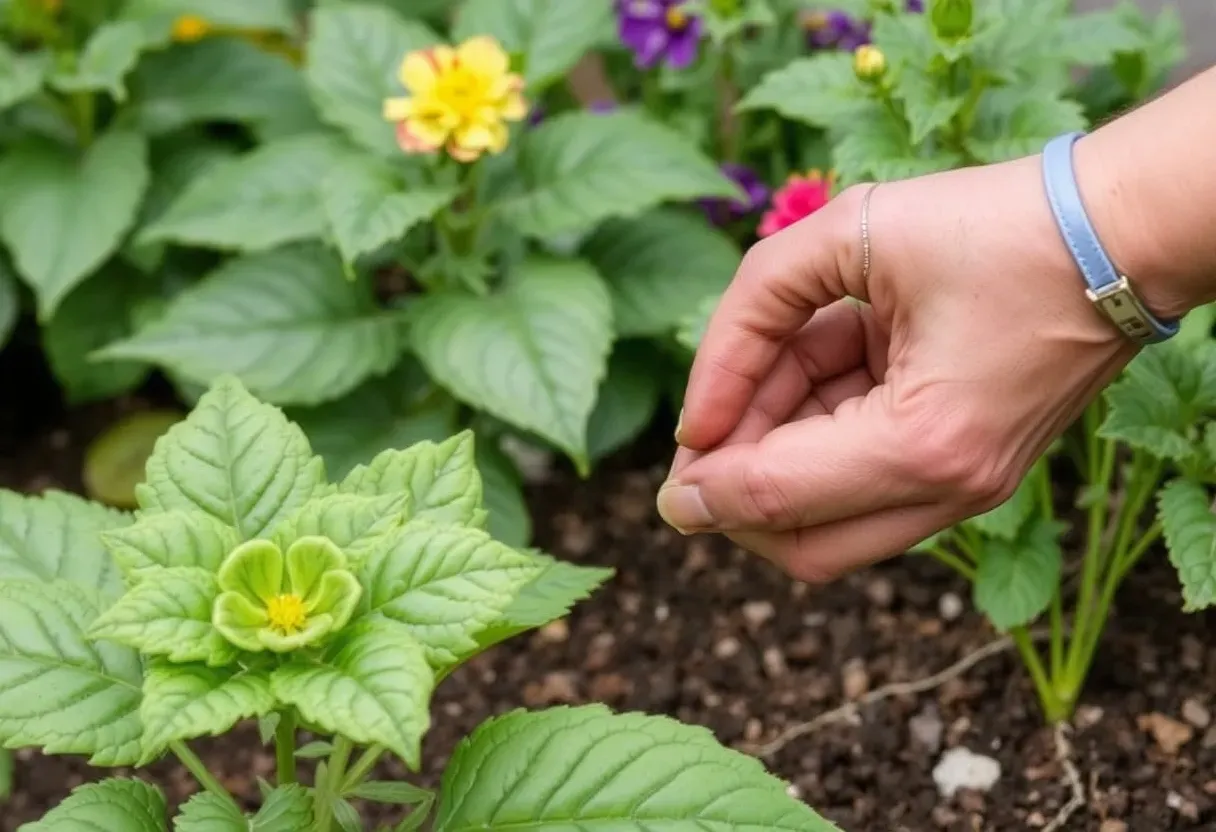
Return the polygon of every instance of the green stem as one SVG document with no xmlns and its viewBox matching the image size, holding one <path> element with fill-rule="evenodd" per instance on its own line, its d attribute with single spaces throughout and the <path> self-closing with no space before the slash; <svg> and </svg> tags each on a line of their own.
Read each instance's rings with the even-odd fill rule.
<svg viewBox="0 0 1216 832">
<path fill-rule="evenodd" d="M 221 798 L 239 811 L 240 808 L 229 792 L 224 787 L 208 770 L 199 757 L 182 741 L 175 741 L 169 744 L 169 748 L 178 758 L 182 764 L 186 767 L 205 790 Z"/>
<path fill-rule="evenodd" d="M 287 708 L 279 712 L 280 718 L 275 733 L 275 741 L 278 784 L 281 786 L 297 782 L 296 760 L 295 756 L 296 746 L 295 740 L 296 722 L 294 710 Z"/>
<path fill-rule="evenodd" d="M 1063 613 L 1062 592 L 1062 586 L 1058 585 L 1053 595 L 1050 607 L 1050 650 L 1051 676 L 1053 680 L 1059 680 L 1064 672 L 1065 664 L 1065 629 Z"/>
<path fill-rule="evenodd" d="M 953 569 L 970 581 L 974 581 L 976 577 L 976 570 L 957 556 L 940 546 L 933 546 L 926 550 L 926 553 L 940 562 Z"/>
<path fill-rule="evenodd" d="M 1027 629 L 1023 626 L 1010 629 L 1010 636 L 1013 640 L 1024 663 L 1030 674 L 1045 715 L 1050 722 L 1054 723 L 1067 718 L 1072 704 L 1061 699 L 1046 672 L 1039 654 Z"/>
<path fill-rule="evenodd" d="M 346 768 L 353 746 L 350 740 L 339 735 L 334 738 L 332 751 L 326 763 L 325 779 L 314 784 L 315 826 L 314 832 L 329 832 L 333 819 L 332 807 L 341 795 L 340 789 L 346 774 Z"/>
<path fill-rule="evenodd" d="M 733 40 L 727 40 L 721 47 L 718 65 L 717 82 L 717 124 L 721 162 L 738 162 L 740 154 L 740 142 L 741 126 L 738 115 L 734 110 L 739 96 L 735 82 L 735 64 L 733 50 L 734 45 Z"/>
<path fill-rule="evenodd" d="M 1118 580 L 1121 581 L 1136 564 L 1143 555 L 1161 536 L 1163 530 L 1161 522 L 1158 518 L 1130 549 L 1124 557 L 1114 565 L 1120 572 Z"/>
<path fill-rule="evenodd" d="M 1102 544 L 1107 521 L 1111 480 L 1113 475 L 1116 449 L 1116 443 L 1108 440 L 1096 440 L 1096 426 L 1093 433 L 1088 433 L 1091 419 L 1087 410 L 1087 437 L 1095 437 L 1091 443 L 1089 488 L 1097 491 L 1089 495 L 1087 540 L 1083 563 L 1079 597 L 1074 611 L 1073 636 L 1070 642 L 1066 664 L 1066 675 L 1075 680 L 1090 617 L 1090 612 L 1100 579 L 1101 555 Z"/>
<path fill-rule="evenodd" d="M 385 750 L 382 746 L 374 745 L 366 749 L 351 767 L 346 775 L 342 785 L 340 794 L 346 794 L 362 783 L 374 767 Z"/>
<path fill-rule="evenodd" d="M 81 147 L 88 147 L 93 141 L 95 130 L 95 96 L 87 91 L 71 94 L 70 99 L 72 118 L 77 134 L 78 141 Z"/>
</svg>

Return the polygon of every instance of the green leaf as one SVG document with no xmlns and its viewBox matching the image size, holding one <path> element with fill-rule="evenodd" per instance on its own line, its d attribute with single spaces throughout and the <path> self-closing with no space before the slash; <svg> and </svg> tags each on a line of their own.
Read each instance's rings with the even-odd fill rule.
<svg viewBox="0 0 1216 832">
<path fill-rule="evenodd" d="M 341 396 L 367 378 L 386 373 L 399 358 L 402 338 L 399 317 L 377 307 L 369 281 L 346 281 L 335 255 L 310 243 L 230 260 L 192 287 L 177 295 L 158 319 L 126 340 L 113 343 L 94 354 L 96 358 L 152 361 L 189 381 L 205 384 L 224 374 L 233 374 L 259 396 L 276 404 L 314 404 Z"/>
<path fill-rule="evenodd" d="M 904 105 L 905 117 L 908 123 L 909 139 L 913 145 L 919 145 L 936 130 L 946 127 L 963 106 L 965 100 L 959 96 L 948 96 L 938 89 L 931 77 L 921 71 L 908 71 L 901 75 L 897 92 Z"/>
<path fill-rule="evenodd" d="M 986 615 L 995 627 L 1002 632 L 1030 622 L 1046 609 L 1052 597 L 1059 589 L 1062 560 L 1059 537 L 1063 527 L 1058 523 L 1041 519 L 1027 527 L 1015 541 L 992 539 L 987 542 L 981 556 L 973 592 L 973 600 L 977 608 Z"/>
<path fill-rule="evenodd" d="M 830 52 L 792 61 L 783 68 L 767 74 L 756 87 L 746 94 L 737 107 L 743 111 L 765 109 L 774 110 L 785 118 L 822 128 L 838 128 L 849 123 L 851 119 L 871 109 L 874 105 L 866 96 L 864 87 L 854 74 L 851 54 L 846 52 Z"/>
<path fill-rule="evenodd" d="M 899 180 L 957 167 L 962 161 L 962 157 L 945 150 L 926 152 L 911 147 L 905 126 L 883 111 L 876 111 L 854 119 L 848 132 L 843 134 L 832 150 L 833 167 L 841 185 L 852 184 L 869 179 L 880 182 Z"/>
<path fill-rule="evenodd" d="M 346 799 L 336 798 L 332 806 L 332 814 L 342 832 L 364 832 L 364 824 L 357 810 Z"/>
<path fill-rule="evenodd" d="M 296 751 L 294 756 L 301 759 L 318 759 L 327 757 L 333 752 L 334 748 L 333 743 L 322 741 L 313 741 L 300 748 Z"/>
<path fill-rule="evenodd" d="M 140 710 L 144 731 L 141 741 L 143 752 L 142 766 L 160 756 L 170 743 L 206 735 L 217 736 L 226 732 L 240 720 L 261 716 L 275 707 L 267 678 L 239 668 L 212 668 L 197 664 L 181 665 L 154 663 L 149 669 L 143 685 L 143 700 Z"/>
<path fill-rule="evenodd" d="M 289 784 L 274 789 L 264 798 L 262 808 L 253 818 L 248 818 L 229 801 L 210 792 L 203 792 L 196 795 L 182 807 L 182 812 L 174 821 L 175 832 L 300 832 L 310 828 L 313 821 L 312 799 L 307 790 L 298 784 Z"/>
<path fill-rule="evenodd" d="M 137 779 L 112 778 L 98 782 L 76 787 L 69 796 L 43 816 L 41 820 L 21 826 L 19 832 L 97 832 L 101 830 L 121 830 L 125 832 L 163 832 L 166 828 L 166 802 L 164 796 L 156 786 Z"/>
<path fill-rule="evenodd" d="M 1144 37 L 1129 25 L 1124 14 L 1117 10 L 1111 9 L 1102 11 L 1069 15 L 1059 22 L 1056 28 L 1052 52 L 1060 59 L 1071 65 L 1092 67 L 1102 65 L 1112 61 L 1117 53 L 1138 51 L 1144 44 Z"/>
<path fill-rule="evenodd" d="M 138 713 L 143 672 L 138 652 L 115 644 L 90 642 L 84 634 L 99 612 L 99 596 L 68 582 L 47 583 L 5 579 L 0 581 L 0 744 L 10 748 L 37 746 L 45 753 L 89 755 L 92 766 L 131 765 L 138 759 L 141 728 Z"/>
<path fill-rule="evenodd" d="M 173 832 L 248 832 L 250 825 L 246 817 L 232 802 L 217 794 L 205 791 L 197 793 L 181 806 L 180 812 L 173 820 Z"/>
<path fill-rule="evenodd" d="M 134 524 L 103 532 L 101 540 L 130 582 L 137 581 L 146 573 L 163 569 L 196 568 L 208 573 L 215 573 L 228 553 L 241 542 L 234 528 L 210 515 L 188 510 L 168 510 L 163 512 L 143 516 Z"/>
<path fill-rule="evenodd" d="M 971 518 L 965 522 L 983 535 L 1011 542 L 1015 540 L 1034 511 L 1041 469 L 1046 464 L 1040 461 L 1022 481 L 1009 499 L 992 510 Z"/>
<path fill-rule="evenodd" d="M 1207 608 L 1216 602 L 1216 516 L 1213 512 L 1211 499 L 1206 489 L 1197 483 L 1185 480 L 1174 480 L 1164 487 L 1158 495 L 1158 509 L 1171 562 L 1177 570 L 1182 587 L 1185 611 L 1191 612 Z"/>
<path fill-rule="evenodd" d="M 345 262 L 353 263 L 359 256 L 374 252 L 385 245 L 401 239 L 413 227 L 429 219 L 452 202 L 458 194 L 457 189 L 448 187 L 430 187 L 408 190 L 391 165 L 369 156 L 354 156 L 342 159 L 332 166 L 321 182 L 320 197 L 328 231 L 332 236 Z"/>
<path fill-rule="evenodd" d="M 19 287 L 15 277 L 6 264 L 0 261 L 0 351 L 6 346 L 15 328 L 21 313 L 21 301 Z"/>
<path fill-rule="evenodd" d="M 36 293 L 39 317 L 47 321 L 70 291 L 96 269 L 118 248 L 122 238 L 134 221 L 149 180 L 146 140 L 137 134 L 114 129 L 98 138 L 78 159 L 72 151 L 47 143 L 26 143 L 11 150 L 0 162 L 0 191 L 6 195 L 0 206 L 0 236 L 13 254 L 17 270 Z"/>
<path fill-rule="evenodd" d="M 586 427 L 605 368 L 613 337 L 610 294 L 597 274 L 581 261 L 532 258 L 520 264 L 499 294 L 483 297 L 453 293 L 428 296 L 415 304 L 411 333 L 415 351 L 432 377 L 458 398 L 554 443 L 585 470 L 587 466 Z"/>
<path fill-rule="evenodd" d="M 287 243 L 321 235 L 325 227 L 325 219 L 317 193 L 317 172 L 328 169 L 344 152 L 339 141 L 326 134 L 307 134 L 276 140 L 233 160 L 217 163 L 190 184 L 155 223 L 141 231 L 138 243 L 170 242 L 248 252 L 263 251 Z"/>
<path fill-rule="evenodd" d="M 522 136 L 518 170 L 525 193 L 498 202 L 494 209 L 507 221 L 526 234 L 544 239 L 589 230 L 607 218 L 635 216 L 663 202 L 715 197 L 739 198 L 739 190 L 695 145 L 674 131 L 631 111 L 607 114 L 578 112 L 558 116 Z"/>
<path fill-rule="evenodd" d="M 713 313 L 721 299 L 720 294 L 706 298 L 700 303 L 695 311 L 683 319 L 676 334 L 677 341 L 689 350 L 695 352 L 703 338 Z"/>
<path fill-rule="evenodd" d="M 98 592 L 106 600 L 117 598 L 123 590 L 122 576 L 115 561 L 102 546 L 98 533 L 119 529 L 131 522 L 130 516 L 84 500 L 72 494 L 51 489 L 38 496 L 25 496 L 0 488 L 0 579 L 27 579 L 49 583 L 59 580 L 68 581 L 87 590 Z"/>
<path fill-rule="evenodd" d="M 614 220 L 603 224 L 583 246 L 582 253 L 607 281 L 612 295 L 616 327 L 619 337 L 667 335 L 707 297 L 719 295 L 731 281 L 741 261 L 741 251 L 731 237 L 707 224 L 702 216 L 663 207 L 632 220 Z"/>
<path fill-rule="evenodd" d="M 611 713 L 599 705 L 575 709 L 559 708 L 536 712 L 517 711 L 485 722 L 457 748 L 443 778 L 435 832 L 468 832 L 472 830 L 560 830 L 601 828 L 629 832 L 664 829 L 711 829 L 723 832 L 780 831 L 833 832 L 837 829 L 787 793 L 785 784 L 765 772 L 758 761 L 718 745 L 706 729 L 683 725 L 666 717 Z"/>
<path fill-rule="evenodd" d="M 143 131 L 153 135 L 170 133 L 190 124 L 217 122 L 234 122 L 255 126 L 306 110 L 311 106 L 302 76 L 284 57 L 270 53 L 243 39 L 221 37 L 173 47 L 167 51 L 146 55 L 132 77 L 134 119 Z M 245 3 L 246 7 L 255 8 L 255 4 Z"/>
<path fill-rule="evenodd" d="M 136 22 L 114 22 L 105 24 L 93 32 L 72 71 L 57 74 L 51 77 L 51 84 L 61 92 L 72 93 L 106 91 L 119 103 L 125 102 L 127 93 L 123 80 L 136 65 L 148 41 L 144 28 Z"/>
<path fill-rule="evenodd" d="M 164 20 L 169 25 L 178 17 L 189 15 L 204 18 L 211 26 L 232 29 L 257 30 L 290 34 L 295 30 L 296 23 L 291 0 L 261 0 L 253 5 L 246 0 L 126 0 L 122 10 L 122 18 L 147 22 Z"/>
<path fill-rule="evenodd" d="M 523 494 L 521 477 L 513 462 L 495 446 L 488 443 L 482 443 L 477 447 L 476 458 L 482 481 L 484 510 L 486 515 L 485 528 L 494 539 L 513 547 L 524 547 L 530 542 L 532 535 L 532 523 L 530 511 Z"/>
<path fill-rule="evenodd" d="M 1047 94 L 1045 91 L 1020 87 L 1005 87 L 988 91 L 981 100 L 976 117 L 975 135 L 968 139 L 967 148 L 982 162 L 999 162 L 1038 153 L 1049 139 L 1064 132 L 1086 129 L 1087 125 L 1082 106 L 1075 101 Z"/>
<path fill-rule="evenodd" d="M 6 110 L 32 97 L 40 91 L 51 65 L 51 57 L 47 52 L 18 53 L 6 44 L 0 44 L 0 111 Z"/>
<path fill-rule="evenodd" d="M 474 635 L 501 615 L 522 588 L 537 574 L 538 565 L 531 557 L 497 542 L 482 530 L 453 526 L 437 526 L 425 521 L 411 521 L 399 532 L 392 543 L 372 551 L 362 568 L 360 582 L 364 587 L 369 611 L 405 625 L 409 633 L 424 647 L 428 659 L 437 666 L 452 662 L 476 646 Z"/>
<path fill-rule="evenodd" d="M 287 421 L 279 409 L 255 400 L 235 378 L 223 377 L 210 388 L 187 419 L 171 428 L 159 441 L 147 465 L 147 481 L 137 487 L 137 497 L 144 512 L 201 511 L 234 528 L 243 541 L 263 536 L 309 500 L 324 482 L 324 467 L 320 458 L 314 457 L 301 430 Z"/>
<path fill-rule="evenodd" d="M 401 805 L 415 805 L 433 799 L 433 793 L 405 782 L 371 781 L 360 784 L 350 791 L 349 796 L 374 802 Z"/>
<path fill-rule="evenodd" d="M 273 693 L 280 702 L 295 706 L 305 720 L 324 731 L 341 735 L 360 745 L 381 744 L 402 758 L 412 768 L 418 768 L 421 738 L 430 726 L 429 701 L 434 679 L 421 648 L 402 626 L 383 620 L 363 620 L 350 629 L 321 664 L 298 659 L 277 668 L 270 679 Z"/>
<path fill-rule="evenodd" d="M 576 4 L 563 0 L 469 0 L 459 9 L 453 31 L 453 39 L 460 42 L 477 35 L 489 35 L 498 41 L 508 52 L 522 55 L 523 75 L 529 88 L 538 88 L 560 79 L 608 32 L 612 32 L 613 8 L 612 0 L 582 0 Z"/>
<path fill-rule="evenodd" d="M 410 516 L 427 520 L 439 525 L 481 525 L 482 481 L 474 460 L 474 438 L 471 431 L 466 430 L 440 443 L 426 441 L 417 443 L 404 450 L 385 450 L 368 464 L 355 467 L 338 486 L 343 493 L 368 496 L 408 493 L 411 497 Z"/>
<path fill-rule="evenodd" d="M 410 514 L 410 495 L 405 492 L 372 496 L 345 494 L 328 494 L 313 499 L 275 529 L 273 539 L 284 551 L 299 538 L 320 536 L 330 540 L 347 555 L 353 557 L 367 548 L 383 540 L 399 528 Z"/>
<path fill-rule="evenodd" d="M 588 451 L 590 458 L 598 460 L 626 445 L 648 427 L 658 407 L 660 396 L 659 378 L 654 371 L 655 354 L 643 344 L 618 342 L 609 363 L 608 373 L 598 393 L 596 404 L 588 423 Z"/>
<path fill-rule="evenodd" d="M 94 622 L 87 635 L 94 639 L 105 639 L 129 646 L 147 655 L 163 655 L 173 662 L 203 661 L 213 665 L 227 664 L 234 659 L 234 650 L 212 626 L 212 607 L 219 590 L 213 573 L 194 567 L 176 567 L 145 573 L 142 581 L 134 586 Z"/>
<path fill-rule="evenodd" d="M 345 131 L 352 140 L 378 154 L 392 157 L 400 154 L 393 126 L 383 118 L 383 100 L 399 94 L 398 70 L 406 54 L 438 43 L 438 37 L 422 23 L 406 20 L 383 6 L 353 2 L 315 10 L 312 16 L 305 72 L 313 100 L 323 121 Z"/>
</svg>

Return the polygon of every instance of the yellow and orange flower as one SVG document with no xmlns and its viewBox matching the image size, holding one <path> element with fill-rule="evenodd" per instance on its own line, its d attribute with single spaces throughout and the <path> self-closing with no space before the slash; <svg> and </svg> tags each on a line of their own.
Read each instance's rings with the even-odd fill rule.
<svg viewBox="0 0 1216 832">
<path fill-rule="evenodd" d="M 473 162 L 487 152 L 497 154 L 505 149 L 509 140 L 508 122 L 521 121 L 527 114 L 522 77 L 510 72 L 508 55 L 494 39 L 482 36 L 469 39 L 455 48 L 443 45 L 407 54 L 400 68 L 399 77 L 409 95 L 384 101 L 384 117 L 397 125 L 398 142 L 405 153 L 432 153 L 442 148 L 460 162 Z"/>
</svg>

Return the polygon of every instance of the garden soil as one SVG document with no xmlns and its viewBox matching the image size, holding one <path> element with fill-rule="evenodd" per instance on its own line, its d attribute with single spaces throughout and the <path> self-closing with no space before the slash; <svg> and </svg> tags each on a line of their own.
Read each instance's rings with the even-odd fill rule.
<svg viewBox="0 0 1216 832">
<path fill-rule="evenodd" d="M 661 525 L 652 509 L 654 493 L 664 474 L 665 437 L 652 437 L 641 449 L 610 461 L 587 483 L 562 469 L 529 489 L 540 546 L 565 559 L 617 568 L 617 577 L 564 621 L 495 649 L 448 678 L 435 698 L 434 726 L 425 743 L 425 772 L 438 772 L 457 740 L 487 716 L 516 708 L 602 701 L 618 709 L 664 714 L 710 728 L 728 746 L 754 750 L 792 727 L 893 682 L 910 682 L 935 674 L 998 638 L 970 606 L 966 586 L 932 563 L 909 556 L 820 589 L 793 583 L 763 562 L 714 537 L 683 538 Z M 1044 828 L 1069 797 L 1051 732 L 1044 728 L 1029 684 L 1013 652 L 997 653 L 926 693 L 885 697 L 785 745 L 765 760 L 794 792 L 849 832 L 1003 832 Z M 1172 568 L 1159 556 L 1123 592 L 1070 736 L 1086 804 L 1063 829 L 1099 832 L 1147 832 L 1216 829 L 1216 646 L 1208 644 L 1216 616 L 1183 614 Z M 78 489 L 82 447 L 118 413 L 148 405 L 138 398 L 63 412 L 45 378 L 15 384 L 12 355 L 0 357 L 6 399 L 0 403 L 0 485 L 33 492 L 49 487 Z M 0 830 L 13 830 L 60 801 L 74 786 L 103 774 L 75 760 L 20 752 L 13 796 L 0 810 Z M 256 776 L 272 776 L 273 756 L 249 725 L 229 737 L 193 744 L 231 790 L 256 799 Z M 940 798 L 931 773 L 944 751 L 960 746 L 1000 761 L 1001 777 L 991 791 Z M 187 773 L 169 761 L 146 771 L 178 803 L 196 788 Z M 386 779 L 405 775 L 391 764 L 379 772 Z"/>
</svg>

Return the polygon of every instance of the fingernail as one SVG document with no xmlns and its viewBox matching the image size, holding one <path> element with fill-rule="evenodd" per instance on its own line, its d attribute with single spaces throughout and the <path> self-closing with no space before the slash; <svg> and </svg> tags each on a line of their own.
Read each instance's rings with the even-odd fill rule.
<svg viewBox="0 0 1216 832">
<path fill-rule="evenodd" d="M 682 444 L 682 438 L 681 436 L 683 424 L 683 410 L 682 407 L 678 415 L 677 424 L 674 433 L 674 438 L 678 444 Z"/>
<path fill-rule="evenodd" d="M 700 494 L 699 487 L 692 485 L 684 485 L 676 483 L 668 483 L 660 489 L 657 499 L 657 507 L 661 517 L 671 526 L 683 534 L 688 534 L 692 530 L 712 528 L 714 522 Z"/>
</svg>

